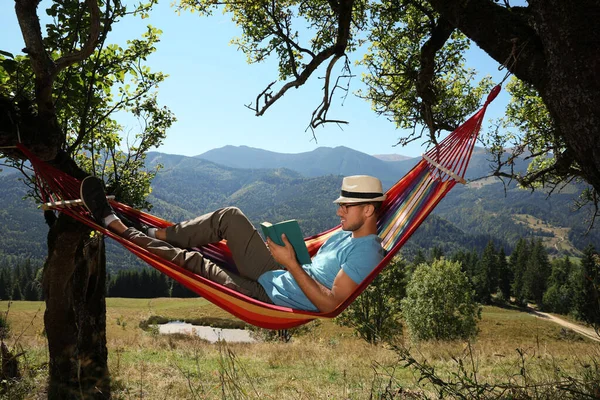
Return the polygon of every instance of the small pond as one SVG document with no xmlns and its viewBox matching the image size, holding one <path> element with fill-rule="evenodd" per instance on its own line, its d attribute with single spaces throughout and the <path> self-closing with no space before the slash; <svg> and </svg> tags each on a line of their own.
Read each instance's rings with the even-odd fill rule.
<svg viewBox="0 0 600 400">
<path fill-rule="evenodd" d="M 231 329 L 217 328 L 206 326 L 199 326 L 179 321 L 174 321 L 164 324 L 159 325 L 159 334 L 171 334 L 175 333 L 186 334 L 194 334 L 212 343 L 214 343 L 220 340 L 230 343 L 255 343 L 259 341 L 252 337 L 250 331 L 239 329 Z"/>
</svg>

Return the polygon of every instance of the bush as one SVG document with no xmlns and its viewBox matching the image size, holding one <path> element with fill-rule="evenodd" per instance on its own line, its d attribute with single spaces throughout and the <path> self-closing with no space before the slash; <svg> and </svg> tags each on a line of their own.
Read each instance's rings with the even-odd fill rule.
<svg viewBox="0 0 600 400">
<path fill-rule="evenodd" d="M 353 327 L 357 335 L 368 342 L 373 344 L 382 341 L 391 341 L 396 337 L 402 334 L 401 313 L 401 301 L 404 297 L 406 292 L 405 272 L 406 263 L 399 259 L 395 259 L 383 270 L 363 292 L 335 321 L 339 325 Z"/>
<path fill-rule="evenodd" d="M 452 340 L 469 338 L 477 334 L 477 323 L 481 318 L 481 307 L 474 299 L 474 292 L 469 283 L 466 274 L 462 272 L 460 263 L 442 259 L 433 262 L 431 266 L 424 264 L 418 265 L 408 285 L 406 298 L 402 302 L 402 314 L 412 340 Z"/>
</svg>

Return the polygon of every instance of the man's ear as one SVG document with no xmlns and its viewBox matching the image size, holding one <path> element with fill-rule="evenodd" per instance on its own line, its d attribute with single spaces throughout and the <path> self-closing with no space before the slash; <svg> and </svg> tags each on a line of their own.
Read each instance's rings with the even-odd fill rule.
<svg viewBox="0 0 600 400">
<path fill-rule="evenodd" d="M 366 208 L 365 206 L 365 210 L 367 217 L 370 217 L 374 215 L 375 213 L 375 206 L 372 204 L 368 204 Z"/>
</svg>

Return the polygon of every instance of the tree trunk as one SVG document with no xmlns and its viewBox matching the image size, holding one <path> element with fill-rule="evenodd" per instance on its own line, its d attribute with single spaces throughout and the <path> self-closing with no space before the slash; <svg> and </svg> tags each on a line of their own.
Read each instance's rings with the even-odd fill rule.
<svg viewBox="0 0 600 400">
<path fill-rule="evenodd" d="M 110 398 L 110 379 L 107 361 L 106 334 L 106 312 L 105 295 L 106 273 L 104 242 L 100 236 L 91 237 L 89 228 L 63 215 L 57 218 L 49 211 L 46 219 L 50 229 L 48 236 L 48 256 L 44 269 L 43 283 L 46 306 L 44 318 L 49 350 L 49 368 L 48 399 L 55 399 Z M 14 101 L 0 97 L 0 146 L 15 145 L 18 131 L 23 144 L 39 157 L 72 176 L 82 180 L 86 175 L 68 155 L 55 146 L 48 146 L 48 143 L 58 143 L 62 132 L 56 130 L 57 123 L 41 118 L 30 111 L 34 108 L 25 100 L 21 100 L 18 110 Z M 3 155 L 14 158 L 23 158 L 19 150 L 4 149 Z"/>
<path fill-rule="evenodd" d="M 555 123 L 557 133 L 566 143 L 567 151 L 560 155 L 566 168 L 578 168 L 581 172 L 576 174 L 584 179 L 600 194 L 600 98 L 600 30 L 597 25 L 600 15 L 600 5 L 597 0 L 529 0 L 526 8 L 516 7 L 510 11 L 490 0 L 427 0 L 435 9 L 499 63 L 506 63 L 509 70 L 518 78 L 533 85 L 539 92 Z"/>
<path fill-rule="evenodd" d="M 600 16 L 600 5 L 596 2 L 551 0 L 553 1 L 532 1 L 532 7 L 534 18 L 534 27 L 543 46 L 547 62 L 545 83 L 537 87 L 555 122 L 559 133 L 566 141 L 569 151 L 581 169 L 583 177 L 600 193 L 600 54 L 600 31 L 597 26 Z"/>
<path fill-rule="evenodd" d="M 102 237 L 97 235 L 90 237 L 90 229 L 61 214 L 52 225 L 48 237 L 48 257 L 44 269 L 44 289 L 46 301 L 46 308 L 44 319 L 49 349 L 49 374 L 48 399 L 110 399 L 110 380 L 107 363 L 105 286 L 106 280 L 104 242 Z"/>
</svg>

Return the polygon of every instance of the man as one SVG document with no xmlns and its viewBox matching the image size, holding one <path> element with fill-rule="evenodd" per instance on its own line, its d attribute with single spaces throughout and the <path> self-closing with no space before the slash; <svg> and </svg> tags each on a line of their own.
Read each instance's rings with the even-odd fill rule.
<svg viewBox="0 0 600 400">
<path fill-rule="evenodd" d="M 364 175 L 344 177 L 340 197 L 334 201 L 338 206 L 337 214 L 340 218 L 342 231 L 333 234 L 322 246 L 312 260 L 311 264 L 299 265 L 294 250 L 286 237 L 282 236 L 284 246 L 280 246 L 268 239 L 266 244 L 244 214 L 235 207 L 224 208 L 164 229 L 149 229 L 147 234 L 125 225 L 116 215 L 107 201 L 101 180 L 95 177 L 88 177 L 81 183 L 81 199 L 96 220 L 107 228 L 150 252 L 204 277 L 264 302 L 305 310 L 325 312 L 332 311 L 352 293 L 360 283 L 384 257 L 377 233 L 377 215 L 379 208 L 386 197 L 383 193 L 381 182 L 376 178 Z M 204 257 L 201 253 L 187 249 L 217 242 L 226 239 L 239 273 L 234 273 L 224 269 Z"/>
</svg>

